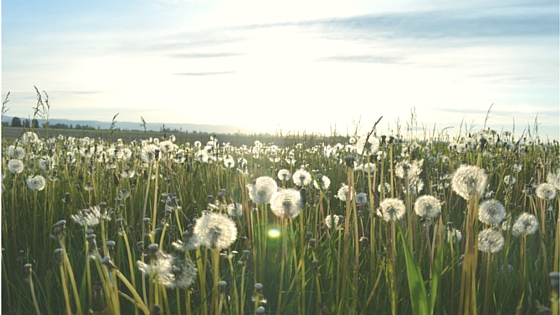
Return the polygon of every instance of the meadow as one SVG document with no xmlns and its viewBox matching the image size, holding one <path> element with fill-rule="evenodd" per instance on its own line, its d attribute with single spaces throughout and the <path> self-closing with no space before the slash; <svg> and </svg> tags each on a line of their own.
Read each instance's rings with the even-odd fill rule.
<svg viewBox="0 0 560 315">
<path fill-rule="evenodd" d="M 106 137 L 49 133 L 45 130 L 20 130 L 19 136 L 2 140 L 2 314 L 445 314 L 558 314 L 560 147 L 558 141 L 543 141 L 535 134 L 515 137 L 511 132 L 484 128 L 453 136 L 404 133 L 383 134 L 370 127 L 369 131 L 319 139 L 312 135 L 278 136 L 275 142 L 252 140 L 246 145 L 210 136 L 203 140 L 178 138 L 171 134 L 144 139 L 124 140 L 116 134 Z"/>
</svg>

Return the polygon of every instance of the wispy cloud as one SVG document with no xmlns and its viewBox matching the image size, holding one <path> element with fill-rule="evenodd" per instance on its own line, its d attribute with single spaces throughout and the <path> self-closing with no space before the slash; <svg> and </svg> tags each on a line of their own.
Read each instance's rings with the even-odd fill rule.
<svg viewBox="0 0 560 315">
<path fill-rule="evenodd" d="M 175 75 L 190 76 L 208 76 L 221 75 L 232 74 L 236 72 L 234 71 L 222 71 L 220 72 L 191 72 L 179 73 L 175 73 Z"/>
<path fill-rule="evenodd" d="M 338 55 L 334 56 L 327 57 L 315 59 L 319 62 L 332 61 L 346 62 L 367 63 L 372 63 L 393 64 L 398 64 L 396 63 L 402 64 L 407 62 L 403 58 L 392 56 L 386 56 L 364 55 Z"/>
<path fill-rule="evenodd" d="M 176 54 L 171 54 L 171 57 L 178 58 L 190 59 L 209 58 L 217 58 L 232 57 L 245 55 L 246 54 L 238 53 L 178 53 Z"/>
</svg>

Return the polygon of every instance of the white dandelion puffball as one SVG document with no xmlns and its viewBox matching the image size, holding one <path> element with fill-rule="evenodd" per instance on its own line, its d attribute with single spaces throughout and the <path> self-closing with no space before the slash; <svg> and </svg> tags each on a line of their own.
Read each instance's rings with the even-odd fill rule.
<svg viewBox="0 0 560 315">
<path fill-rule="evenodd" d="M 538 230 L 539 224 L 536 216 L 532 214 L 526 213 L 522 213 L 517 219 L 513 225 L 512 229 L 512 233 L 514 236 L 527 235 L 532 235 Z"/>
<path fill-rule="evenodd" d="M 292 179 L 295 185 L 300 186 L 306 186 L 310 184 L 312 179 L 312 178 L 311 174 L 307 171 L 301 169 L 297 171 L 292 175 Z"/>
<path fill-rule="evenodd" d="M 405 213 L 405 206 L 402 200 L 394 198 L 390 198 L 383 200 L 380 204 L 380 211 L 382 216 L 385 221 L 395 221 L 399 220 L 403 218 Z"/>
<path fill-rule="evenodd" d="M 278 179 L 282 181 L 286 181 L 290 180 L 291 176 L 291 172 L 287 169 L 282 169 L 278 171 Z"/>
<path fill-rule="evenodd" d="M 424 195 L 417 198 L 414 204 L 414 210 L 419 217 L 436 218 L 440 215 L 441 211 L 441 205 L 440 201 L 436 198 L 432 196 L 428 195 Z"/>
<path fill-rule="evenodd" d="M 197 220 L 193 232 L 194 235 L 196 235 L 197 245 L 209 248 L 215 248 L 221 250 L 226 249 L 237 239 L 237 229 L 235 223 L 228 216 L 218 213 L 205 212 L 203 216 Z"/>
<path fill-rule="evenodd" d="M 313 181 L 313 186 L 317 189 L 322 189 L 327 190 L 329 187 L 331 182 L 329 178 L 327 176 L 319 174 L 316 181 Z"/>
<path fill-rule="evenodd" d="M 452 189 L 465 200 L 468 200 L 469 196 L 472 195 L 476 196 L 481 195 L 484 191 L 486 184 L 487 180 L 487 176 L 482 169 L 475 166 L 465 165 L 461 165 L 455 172 L 452 179 Z"/>
<path fill-rule="evenodd" d="M 556 196 L 556 189 L 553 184 L 547 183 L 543 183 L 539 185 L 538 185 L 535 192 L 537 196 L 538 197 L 545 200 L 550 200 L 555 198 Z"/>
<path fill-rule="evenodd" d="M 255 185 L 248 185 L 249 193 L 251 200 L 256 204 L 264 204 L 269 203 L 273 193 L 277 191 L 277 185 L 273 178 L 266 176 L 262 176 L 256 179 Z"/>
<path fill-rule="evenodd" d="M 478 236 L 478 250 L 485 252 L 494 253 L 498 252 L 503 248 L 504 242 L 504 238 L 501 233 L 492 229 L 487 229 L 480 232 Z"/>
<path fill-rule="evenodd" d="M 492 199 L 491 200 L 487 200 L 483 202 L 479 205 L 478 215 L 479 220 L 483 223 L 491 225 L 492 224 L 498 224 L 505 220 L 506 216 L 506 212 L 505 208 L 502 203 L 496 200 Z"/>
<path fill-rule="evenodd" d="M 22 161 L 21 160 L 13 159 L 8 162 L 8 169 L 12 174 L 16 174 L 21 173 L 24 169 L 24 165 Z"/>
<path fill-rule="evenodd" d="M 300 192 L 294 189 L 281 189 L 273 194 L 270 203 L 271 211 L 277 216 L 281 218 L 293 218 L 299 215 L 300 212 L 303 205 L 303 200 L 302 200 Z"/>
<path fill-rule="evenodd" d="M 31 176 L 27 177 L 26 181 L 27 185 L 31 190 L 40 191 L 44 189 L 46 185 L 46 181 L 44 177 L 40 175 L 34 175 L 36 176 Z"/>
</svg>

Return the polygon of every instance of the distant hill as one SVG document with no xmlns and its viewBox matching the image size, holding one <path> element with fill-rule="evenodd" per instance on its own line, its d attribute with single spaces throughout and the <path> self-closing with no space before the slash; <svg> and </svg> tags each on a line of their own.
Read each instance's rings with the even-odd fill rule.
<svg viewBox="0 0 560 315">
<path fill-rule="evenodd" d="M 205 133 L 230 134 L 242 133 L 243 134 L 250 134 L 261 133 L 263 131 L 244 126 L 211 125 L 187 124 L 189 123 L 179 124 L 155 123 L 146 123 L 146 131 L 161 131 L 165 125 L 165 129 L 193 132 L 193 131 Z M 111 125 L 111 122 L 90 120 L 76 120 L 64 119 L 50 118 L 49 121 L 51 125 L 58 124 L 72 125 L 74 128 L 77 125 L 85 126 L 86 125 L 98 129 L 109 129 Z M 144 129 L 140 122 L 125 122 L 117 120 L 115 127 L 124 130 L 136 130 L 143 131 Z M 13 116 L 2 116 L 2 122 L 12 123 Z M 41 119 L 37 119 L 40 127 L 45 122 Z M 18 117 L 23 121 L 29 118 L 23 117 Z"/>
</svg>

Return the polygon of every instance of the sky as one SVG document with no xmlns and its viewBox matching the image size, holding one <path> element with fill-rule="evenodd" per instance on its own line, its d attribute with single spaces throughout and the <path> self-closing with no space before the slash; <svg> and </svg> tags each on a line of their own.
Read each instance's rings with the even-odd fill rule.
<svg viewBox="0 0 560 315">
<path fill-rule="evenodd" d="M 141 122 L 141 116 L 148 122 L 248 126 L 266 132 L 331 134 L 334 130 L 342 135 L 369 131 L 380 117 L 379 133 L 406 133 L 408 125 L 418 134 L 445 131 L 451 134 L 490 127 L 498 131 L 511 130 L 518 136 L 537 131 L 542 138 L 558 139 L 560 134 L 559 93 L 559 1 L 353 1 L 249 1 L 180 0 L 96 1 L 3 1 L 2 5 L 2 98 L 10 91 L 7 116 L 32 117 L 37 98 L 34 86 L 49 94 L 51 118 L 84 119 L 110 121 L 117 112 L 119 121 Z"/>
</svg>

